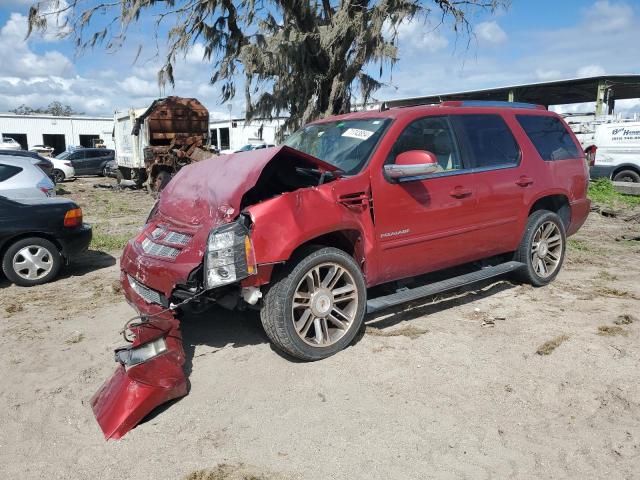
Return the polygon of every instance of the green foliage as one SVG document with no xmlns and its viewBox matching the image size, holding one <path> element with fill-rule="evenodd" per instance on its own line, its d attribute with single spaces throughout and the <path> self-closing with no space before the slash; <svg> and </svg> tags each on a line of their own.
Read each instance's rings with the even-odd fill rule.
<svg viewBox="0 0 640 480">
<path fill-rule="evenodd" d="M 572 238 L 571 238 L 567 240 L 568 247 L 573 250 L 580 251 L 589 251 L 590 249 L 588 245 L 583 241 Z"/>
<path fill-rule="evenodd" d="M 429 25 L 445 25 L 472 38 L 469 18 L 477 18 L 481 10 L 492 12 L 508 4 L 509 0 L 267 0 L 258 2 L 254 0 L 76 0 L 57 3 L 57 9 L 48 2 L 37 2 L 29 11 L 29 32 L 47 29 L 47 19 L 62 15 L 65 20 L 64 31 L 73 37 L 79 51 L 99 45 L 111 50 L 122 46 L 131 27 L 139 21 L 155 18 L 155 39 L 144 39 L 145 44 L 167 43 L 165 63 L 158 75 L 160 84 L 174 84 L 174 66 L 176 59 L 188 53 L 196 42 L 204 43 L 204 61 L 211 64 L 211 83 L 220 85 L 222 101 L 226 102 L 235 96 L 237 83 L 243 81 L 247 118 L 270 118 L 283 112 L 289 113 L 282 130 L 292 131 L 316 118 L 350 111 L 355 100 L 365 102 L 382 86 L 383 68 L 392 68 L 397 59 L 398 28 L 404 23 L 435 18 Z"/>
<path fill-rule="evenodd" d="M 110 252 L 121 250 L 125 247 L 129 239 L 133 238 L 136 234 L 135 232 L 114 234 L 102 232 L 98 226 L 96 225 L 93 230 L 93 234 L 90 248 L 94 250 Z"/>
<path fill-rule="evenodd" d="M 640 205 L 640 197 L 636 196 L 626 195 L 620 193 L 615 190 L 611 181 L 607 178 L 603 178 L 590 182 L 588 194 L 589 198 L 594 202 L 600 204 L 610 207 L 614 207 L 619 205 L 626 206 L 636 206 Z"/>
<path fill-rule="evenodd" d="M 10 111 L 11 112 L 20 115 L 32 115 L 43 114 L 57 116 L 68 116 L 82 114 L 81 112 L 74 111 L 72 107 L 68 105 L 64 105 L 57 101 L 52 101 L 46 108 L 40 107 L 33 108 L 24 104 Z"/>
</svg>

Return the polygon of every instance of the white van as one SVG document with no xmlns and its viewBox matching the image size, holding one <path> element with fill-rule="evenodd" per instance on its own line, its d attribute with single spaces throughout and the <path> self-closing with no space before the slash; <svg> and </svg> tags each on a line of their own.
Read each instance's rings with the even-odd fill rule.
<svg viewBox="0 0 640 480">
<path fill-rule="evenodd" d="M 589 161 L 591 178 L 609 178 L 615 181 L 640 182 L 640 121 L 620 121 L 608 123 L 595 123 L 592 138 L 580 138 Z"/>
</svg>

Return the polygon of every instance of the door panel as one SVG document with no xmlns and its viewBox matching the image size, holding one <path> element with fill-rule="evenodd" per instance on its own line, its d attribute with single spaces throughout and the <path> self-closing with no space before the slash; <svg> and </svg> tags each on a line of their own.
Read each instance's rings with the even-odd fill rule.
<svg viewBox="0 0 640 480">
<path fill-rule="evenodd" d="M 94 150 L 94 151 L 87 151 L 88 162 L 87 160 L 88 165 L 88 169 L 90 174 L 101 174 L 101 168 L 105 157 L 101 155 L 103 152 Z"/>
<path fill-rule="evenodd" d="M 87 160 L 85 157 L 85 152 L 81 151 L 76 151 L 71 154 L 68 159 L 70 160 L 75 170 L 76 174 L 83 175 L 88 174 Z"/>
<path fill-rule="evenodd" d="M 462 159 L 448 118 L 444 116 L 420 118 L 410 123 L 400 134 L 392 147 L 386 163 L 393 163 L 400 153 L 411 150 L 426 150 L 436 155 L 440 169 L 439 173 L 397 182 L 391 180 L 376 172 L 372 177 L 372 189 L 376 222 L 375 231 L 380 253 L 379 264 L 381 282 L 412 276 L 467 261 L 477 255 L 472 231 L 476 228 L 476 189 Z"/>
<path fill-rule="evenodd" d="M 474 186 L 469 183 L 469 175 L 459 175 L 452 174 L 444 176 L 396 184 L 380 182 L 373 187 L 374 206 L 376 218 L 375 230 L 380 249 L 380 274 L 382 282 L 412 276 L 468 261 L 476 256 L 473 237 L 476 221 L 476 208 L 477 202 Z"/>
<path fill-rule="evenodd" d="M 466 164 L 472 168 L 478 208 L 475 218 L 478 228 L 475 237 L 479 251 L 486 257 L 510 251 L 519 242 L 521 234 L 521 217 L 525 205 L 524 196 L 535 176 L 521 159 L 522 152 L 509 125 L 510 119 L 497 114 L 451 115 L 451 122 L 454 127 Z"/>
</svg>

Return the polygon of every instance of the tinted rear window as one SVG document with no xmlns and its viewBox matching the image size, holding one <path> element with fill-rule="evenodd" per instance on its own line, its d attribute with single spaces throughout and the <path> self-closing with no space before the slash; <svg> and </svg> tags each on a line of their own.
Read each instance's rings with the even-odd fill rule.
<svg viewBox="0 0 640 480">
<path fill-rule="evenodd" d="M 470 168 L 500 167 L 518 165 L 520 158 L 520 149 L 510 129 L 501 116 L 493 114 L 471 114 L 469 115 L 455 115 L 451 117 L 456 129 L 456 133 L 464 148 L 465 167 Z"/>
<path fill-rule="evenodd" d="M 561 121 L 555 117 L 535 115 L 516 115 L 517 119 L 520 124 L 534 145 L 542 159 L 546 161 L 569 159 L 582 157 L 570 133 Z"/>
<path fill-rule="evenodd" d="M 9 179 L 17 174 L 22 171 L 22 168 L 10 165 L 8 165 L 0 164 L 0 182 L 2 182 Z"/>
</svg>

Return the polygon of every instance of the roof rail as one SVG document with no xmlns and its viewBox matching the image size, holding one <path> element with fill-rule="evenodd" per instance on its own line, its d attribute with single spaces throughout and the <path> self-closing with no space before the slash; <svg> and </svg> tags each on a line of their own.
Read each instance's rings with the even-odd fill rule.
<svg viewBox="0 0 640 480">
<path fill-rule="evenodd" d="M 487 107 L 510 108 L 533 109 L 546 110 L 546 106 L 520 102 L 496 101 L 470 100 L 465 100 L 463 101 L 447 101 L 441 102 L 440 106 L 457 107 Z"/>
</svg>

